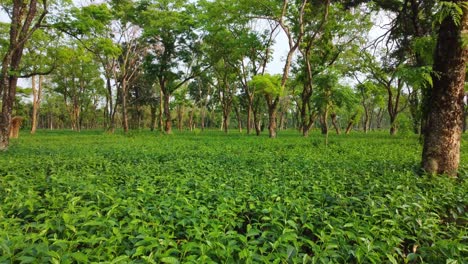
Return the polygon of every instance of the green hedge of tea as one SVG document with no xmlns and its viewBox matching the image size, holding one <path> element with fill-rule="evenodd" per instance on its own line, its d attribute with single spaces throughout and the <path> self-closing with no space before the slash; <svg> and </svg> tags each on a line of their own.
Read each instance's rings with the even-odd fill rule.
<svg viewBox="0 0 468 264">
<path fill-rule="evenodd" d="M 23 134 L 0 159 L 0 263 L 82 263 L 97 262 L 120 263 L 404 263 L 466 263 L 468 254 L 468 145 L 464 142 L 460 179 L 455 180 L 442 177 L 421 176 L 418 167 L 421 149 L 416 137 L 408 136 L 391 137 L 381 133 L 331 136 L 329 145 L 325 147 L 323 137 L 317 133 L 306 139 L 293 132 L 280 134 L 278 139 L 213 132 L 194 134 L 185 133 L 166 136 L 143 132 L 127 135 L 106 135 L 99 132 L 63 132 L 42 132 L 34 136 Z"/>
</svg>

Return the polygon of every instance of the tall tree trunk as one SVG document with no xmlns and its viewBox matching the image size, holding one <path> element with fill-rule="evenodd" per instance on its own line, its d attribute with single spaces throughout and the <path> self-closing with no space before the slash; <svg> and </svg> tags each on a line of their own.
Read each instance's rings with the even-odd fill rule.
<svg viewBox="0 0 468 264">
<path fill-rule="evenodd" d="M 252 121 L 253 103 L 253 99 L 252 97 L 248 95 L 248 105 L 247 118 L 246 127 L 247 131 L 247 135 L 250 135 L 252 127 Z"/>
<path fill-rule="evenodd" d="M 122 119 L 123 117 L 122 123 L 124 131 L 124 133 L 128 133 L 129 127 L 128 118 L 127 99 L 127 94 L 128 94 L 127 90 L 127 86 L 125 82 L 125 80 L 123 80 L 122 85 Z"/>
<path fill-rule="evenodd" d="M 108 73 L 107 73 L 105 77 L 106 79 L 106 86 L 107 90 L 106 99 L 107 119 L 107 130 L 113 133 L 115 128 L 115 115 L 113 114 L 114 110 L 114 105 L 112 95 L 113 94 L 112 90 L 111 79 Z"/>
<path fill-rule="evenodd" d="M 13 107 L 16 95 L 16 91 L 18 78 L 17 74 L 19 70 L 25 44 L 30 38 L 35 30 L 39 28 L 47 13 L 46 1 L 43 2 L 43 10 L 39 17 L 37 17 L 37 10 L 38 0 L 33 0 L 27 1 L 13 0 L 13 5 L 11 10 L 12 14 L 9 35 L 9 43 L 8 48 L 4 55 L 2 62 L 0 86 L 0 96 L 2 99 L 2 106 L 0 116 L 0 151 L 8 149 L 9 143 L 9 135 L 11 123 Z"/>
<path fill-rule="evenodd" d="M 164 110 L 165 121 L 164 124 L 164 132 L 167 134 L 172 134 L 172 121 L 170 107 L 170 95 L 168 91 L 165 91 L 164 93 L 163 91 Z"/>
<path fill-rule="evenodd" d="M 204 131 L 205 127 L 206 112 L 206 108 L 204 105 L 201 110 L 201 130 Z"/>
<path fill-rule="evenodd" d="M 465 7 L 460 23 L 458 27 L 449 15 L 444 19 L 440 27 L 434 59 L 434 63 L 433 70 L 439 74 L 433 77 L 433 88 L 431 92 L 429 109 L 422 156 L 422 167 L 427 173 L 434 174 L 445 174 L 456 178 L 460 160 L 460 147 L 463 117 L 463 104 L 465 79 L 468 50 L 462 43 L 462 34 L 468 34 L 468 11 Z M 460 0 L 458 1 L 450 1 L 461 5 L 464 2 Z"/>
<path fill-rule="evenodd" d="M 253 113 L 254 124 L 256 136 L 259 136 L 261 132 L 261 121 L 258 115 L 259 115 L 258 111 L 259 110 L 254 108 Z"/>
<path fill-rule="evenodd" d="M 328 133 L 328 108 L 327 106 L 324 112 L 321 117 L 321 131 L 323 135 L 327 135 Z"/>
<path fill-rule="evenodd" d="M 194 127 L 195 129 L 194 119 L 194 115 L 195 109 L 192 107 L 190 111 L 189 116 L 188 124 L 190 131 L 193 131 Z"/>
<path fill-rule="evenodd" d="M 229 114 L 227 110 L 228 109 L 223 109 L 223 116 L 222 125 L 222 129 L 226 134 L 228 133 L 229 121 Z"/>
<path fill-rule="evenodd" d="M 156 117 L 157 107 L 153 104 L 151 104 L 150 108 L 151 116 L 150 127 L 150 131 L 154 131 L 155 130 L 156 122 Z"/>
<path fill-rule="evenodd" d="M 238 106 L 235 108 L 237 120 L 238 124 L 238 127 L 239 133 L 242 133 L 242 120 L 240 110 L 240 106 Z"/>
<path fill-rule="evenodd" d="M 183 128 L 183 119 L 184 111 L 183 106 L 179 105 L 177 108 L 177 127 L 180 132 Z"/>
<path fill-rule="evenodd" d="M 269 104 L 269 137 L 272 138 L 276 138 L 277 136 L 276 130 L 277 126 L 276 118 L 277 112 L 277 110 L 275 106 L 270 106 Z"/>
<path fill-rule="evenodd" d="M 160 90 L 160 98 L 159 103 L 158 120 L 158 126 L 160 131 L 162 132 L 164 128 L 163 111 L 164 113 L 164 95 L 161 89 Z"/>
<path fill-rule="evenodd" d="M 37 128 L 38 122 L 40 105 L 42 94 L 42 87 L 43 77 L 41 74 L 38 78 L 38 83 L 36 88 L 35 76 L 32 77 L 32 81 L 33 99 L 33 108 L 32 119 L 31 130 L 31 134 L 35 134 Z"/>
<path fill-rule="evenodd" d="M 367 107 L 366 108 L 365 106 L 364 111 L 363 128 L 365 133 L 368 133 L 370 124 L 370 118 L 369 111 Z"/>
</svg>

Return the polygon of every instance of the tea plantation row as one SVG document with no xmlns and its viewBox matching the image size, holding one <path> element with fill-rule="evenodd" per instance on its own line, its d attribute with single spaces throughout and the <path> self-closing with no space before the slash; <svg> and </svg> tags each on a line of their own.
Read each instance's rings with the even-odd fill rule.
<svg viewBox="0 0 468 264">
<path fill-rule="evenodd" d="M 305 140 L 295 132 L 282 133 L 278 139 L 213 132 L 194 134 L 184 133 L 168 136 L 145 132 L 128 135 L 106 135 L 101 132 L 53 132 L 41 131 L 37 136 L 21 135 L 20 139 L 12 142 L 10 150 L 0 155 L 0 263 L 251 263 L 468 263 L 468 145 L 463 141 L 462 169 L 458 180 L 420 175 L 418 167 L 421 149 L 416 136 L 391 137 L 380 133 L 345 136 L 331 136 L 329 146 L 324 146 L 322 135 L 314 134 Z"/>
</svg>

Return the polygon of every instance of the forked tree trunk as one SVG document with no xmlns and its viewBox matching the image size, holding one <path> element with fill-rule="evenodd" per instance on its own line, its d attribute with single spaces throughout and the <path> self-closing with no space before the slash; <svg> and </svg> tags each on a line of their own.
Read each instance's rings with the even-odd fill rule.
<svg viewBox="0 0 468 264">
<path fill-rule="evenodd" d="M 341 132 L 340 133 L 340 128 L 337 121 L 337 117 L 336 113 L 332 113 L 331 116 L 332 123 L 335 129 L 337 134 L 339 135 Z"/>
<path fill-rule="evenodd" d="M 356 120 L 358 114 L 356 113 L 354 113 L 350 118 L 348 121 L 348 124 L 345 131 L 345 134 L 348 135 L 351 131 Z"/>
<path fill-rule="evenodd" d="M 444 19 L 440 27 L 434 59 L 434 63 L 433 70 L 439 74 L 433 77 L 433 88 L 431 92 L 428 109 L 429 109 L 422 156 L 422 167 L 427 173 L 434 174 L 445 174 L 456 178 L 460 160 L 460 147 L 463 118 L 463 102 L 464 94 L 465 72 L 468 53 L 468 49 L 463 47 L 461 39 L 462 35 L 468 33 L 468 22 L 467 11 L 465 7 L 460 26 L 456 25 L 450 16 Z M 464 1 L 450 1 L 460 4 Z"/>
<path fill-rule="evenodd" d="M 276 107 L 269 107 L 269 137 L 272 138 L 276 138 L 277 136 L 276 130 L 277 128 L 277 124 L 276 119 L 277 111 Z"/>
<path fill-rule="evenodd" d="M 269 120 L 269 124 L 268 128 L 269 130 L 269 137 L 272 138 L 276 138 L 277 136 L 277 131 L 276 133 L 277 127 L 277 119 L 276 121 L 277 116 L 277 112 L 278 104 L 280 99 L 279 96 L 272 98 L 272 96 L 267 94 L 265 97 L 267 104 L 268 108 Z"/>
</svg>

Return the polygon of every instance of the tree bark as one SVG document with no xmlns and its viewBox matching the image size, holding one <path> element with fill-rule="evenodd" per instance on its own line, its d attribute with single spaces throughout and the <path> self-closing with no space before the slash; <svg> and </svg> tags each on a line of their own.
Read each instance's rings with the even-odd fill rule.
<svg viewBox="0 0 468 264">
<path fill-rule="evenodd" d="M 328 109 L 327 107 L 321 117 L 321 131 L 323 135 L 327 135 L 328 133 Z"/>
<path fill-rule="evenodd" d="M 128 94 L 126 80 L 122 80 L 121 88 L 122 90 L 122 118 L 123 118 L 122 122 L 124 133 L 128 133 L 129 128 L 128 117 L 127 96 Z"/>
<path fill-rule="evenodd" d="M 37 127 L 38 122 L 40 105 L 42 94 L 42 87 L 43 77 L 41 74 L 38 79 L 37 88 L 36 85 L 36 81 L 35 83 L 36 77 L 34 76 L 33 75 L 32 80 L 33 100 L 33 110 L 32 117 L 31 134 L 35 134 Z"/>
<path fill-rule="evenodd" d="M 0 95 L 2 99 L 2 107 L 0 115 L 0 151 L 8 149 L 9 143 L 9 135 L 12 117 L 13 105 L 15 100 L 18 77 L 18 74 L 25 44 L 31 37 L 35 30 L 39 28 L 47 13 L 46 1 L 43 1 L 43 10 L 35 23 L 33 18 L 37 17 L 37 11 L 38 0 L 30 0 L 29 3 L 19 0 L 14 0 L 11 12 L 11 19 L 9 35 L 9 42 L 8 49 L 5 53 L 2 62 L 0 86 Z"/>
<path fill-rule="evenodd" d="M 170 107 L 170 96 L 167 90 L 166 92 L 163 92 L 163 96 L 164 104 L 163 104 L 165 120 L 164 125 L 164 132 L 167 134 L 172 134 L 172 121 Z"/>
<path fill-rule="evenodd" d="M 238 124 L 238 127 L 239 133 L 242 133 L 242 120 L 240 112 L 240 106 L 236 106 L 235 110 Z"/>
<path fill-rule="evenodd" d="M 337 121 L 337 117 L 336 113 L 332 113 L 331 116 L 332 123 L 335 129 L 337 134 L 339 135 L 341 132 L 340 133 L 340 128 Z"/>
<path fill-rule="evenodd" d="M 422 167 L 428 174 L 445 174 L 451 177 L 456 177 L 460 160 L 460 147 L 463 117 L 463 102 L 464 94 L 465 72 L 468 53 L 468 49 L 462 45 L 461 39 L 462 35 L 468 33 L 468 20 L 466 7 L 460 23 L 460 27 L 455 23 L 450 16 L 444 19 L 440 27 L 435 53 L 433 71 L 439 74 L 433 76 L 433 88 L 431 92 L 428 109 L 429 109 L 422 156 Z M 450 2 L 461 4 L 462 0 Z"/>
<path fill-rule="evenodd" d="M 269 106 L 269 137 L 272 138 L 276 138 L 277 136 L 276 130 L 277 126 L 276 118 L 277 112 L 276 106 Z"/>
</svg>

